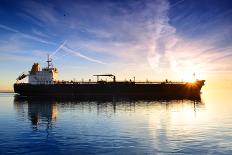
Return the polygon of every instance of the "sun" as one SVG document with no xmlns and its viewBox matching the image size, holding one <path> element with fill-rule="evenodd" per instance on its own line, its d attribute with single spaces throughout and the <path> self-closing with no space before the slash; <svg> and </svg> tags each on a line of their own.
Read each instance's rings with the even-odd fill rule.
<svg viewBox="0 0 232 155">
<path fill-rule="evenodd" d="M 185 82 L 194 82 L 196 80 L 195 76 L 195 72 L 193 71 L 189 71 L 185 72 L 182 76 L 182 80 Z"/>
</svg>

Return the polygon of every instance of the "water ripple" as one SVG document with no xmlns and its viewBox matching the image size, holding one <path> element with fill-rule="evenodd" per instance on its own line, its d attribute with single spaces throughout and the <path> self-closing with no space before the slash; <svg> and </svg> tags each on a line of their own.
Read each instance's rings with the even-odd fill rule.
<svg viewBox="0 0 232 155">
<path fill-rule="evenodd" d="M 221 113 L 221 115 L 216 117 L 214 113 L 215 108 L 206 108 L 207 101 L 203 102 L 186 100 L 162 101 L 86 101 L 58 101 L 16 100 L 12 94 L 0 94 L 0 154 L 232 154 L 232 113 Z"/>
</svg>

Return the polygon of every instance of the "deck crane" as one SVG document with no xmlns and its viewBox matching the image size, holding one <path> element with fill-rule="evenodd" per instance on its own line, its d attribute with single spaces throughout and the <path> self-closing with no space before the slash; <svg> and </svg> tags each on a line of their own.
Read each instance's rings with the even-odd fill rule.
<svg viewBox="0 0 232 155">
<path fill-rule="evenodd" d="M 24 72 L 21 74 L 20 74 L 16 80 L 17 82 L 27 77 L 29 75 Z"/>
</svg>

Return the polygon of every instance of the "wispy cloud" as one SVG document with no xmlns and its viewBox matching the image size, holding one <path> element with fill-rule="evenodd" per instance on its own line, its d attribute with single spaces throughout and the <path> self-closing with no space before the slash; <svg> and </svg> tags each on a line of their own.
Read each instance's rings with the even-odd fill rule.
<svg viewBox="0 0 232 155">
<path fill-rule="evenodd" d="M 51 42 L 47 41 L 35 36 L 23 33 L 15 29 L 5 25 L 0 24 L 0 28 L 1 28 L 8 31 L 20 34 L 23 37 L 36 41 L 47 44 L 52 45 L 57 45 L 57 43 L 53 42 Z M 65 45 L 67 41 L 65 41 L 50 55 L 53 56 L 61 49 L 62 49 L 67 52 L 70 53 L 71 53 L 76 56 L 78 56 L 82 58 L 91 62 L 99 63 L 102 64 L 106 64 L 101 61 L 91 58 L 82 54 L 78 52 L 75 52 L 71 49 L 67 47 L 65 47 Z"/>
<path fill-rule="evenodd" d="M 5 25 L 0 24 L 0 28 L 11 32 L 20 34 L 22 37 L 26 38 L 39 42 L 51 45 L 56 45 L 56 43 L 48 41 L 45 40 L 35 36 L 21 32 L 18 30 Z"/>
<path fill-rule="evenodd" d="M 21 5 L 24 9 L 25 12 L 37 20 L 41 22 L 45 25 L 51 24 L 56 24 L 58 20 L 56 16 L 58 16 L 58 12 L 55 9 L 55 5 L 51 3 L 47 2 L 44 4 L 39 2 L 33 1 L 27 1 L 22 3 L 21 4 Z"/>
<path fill-rule="evenodd" d="M 38 36 L 43 37 L 49 37 L 47 35 L 40 31 L 36 29 L 32 29 L 32 33 Z"/>
<path fill-rule="evenodd" d="M 0 24 L 0 28 L 5 30 L 10 31 L 16 33 L 21 33 L 17 30 L 12 28 L 5 25 Z"/>
<path fill-rule="evenodd" d="M 56 5 L 48 2 L 39 3 L 35 1 L 31 2 L 25 2 L 21 5 L 25 15 L 33 19 L 28 19 L 38 25 L 37 31 L 31 32 L 37 35 L 29 35 L 30 33 L 22 33 L 17 30 L 5 25 L 0 25 L 0 28 L 19 34 L 26 38 L 51 45 L 59 47 L 53 51 L 52 55 L 58 54 L 58 51 L 64 51 L 68 54 L 77 56 L 91 62 L 102 64 L 107 63 L 94 58 L 97 52 L 99 59 L 106 60 L 111 63 L 112 70 L 120 66 L 124 66 L 134 64 L 127 68 L 136 72 L 137 66 L 146 66 L 145 70 L 160 74 L 165 74 L 171 72 L 184 72 L 194 68 L 207 71 L 211 70 L 215 71 L 216 66 L 211 63 L 218 61 L 217 71 L 220 67 L 225 70 L 225 66 L 229 66 L 230 52 L 220 46 L 224 46 L 232 47 L 223 40 L 228 39 L 231 33 L 230 26 L 223 25 L 214 29 L 209 29 L 210 25 L 215 25 L 220 24 L 224 16 L 229 16 L 232 11 L 228 10 L 218 15 L 217 19 L 211 16 L 205 20 L 196 20 L 194 16 L 194 10 L 186 10 L 176 15 L 170 15 L 170 11 L 180 6 L 189 4 L 189 0 L 180 0 L 174 3 L 167 0 L 146 0 L 142 1 L 136 1 L 123 3 L 119 1 L 105 1 L 101 3 L 94 1 L 83 2 L 59 1 Z M 53 34 L 52 40 L 51 44 L 40 35 L 43 29 Z M 175 22 L 179 20 L 181 24 L 174 24 L 171 18 L 175 18 Z M 68 46 L 65 41 L 60 45 L 56 43 L 63 40 L 68 40 Z M 83 54 L 77 50 L 73 50 L 82 47 L 84 50 Z M 205 17 L 210 15 L 208 12 L 200 14 Z M 199 29 L 205 31 L 200 31 L 200 37 L 194 38 L 199 33 Z M 189 30 L 182 35 L 183 29 Z M 226 62 L 221 63 L 222 60 Z"/>
<path fill-rule="evenodd" d="M 117 6 L 117 3 L 108 3 L 100 6 L 96 4 L 96 8 L 102 12 L 93 12 L 91 4 L 84 7 L 90 19 L 93 19 L 91 23 L 96 23 L 96 19 L 98 20 L 101 26 L 96 28 L 92 26 L 88 21 L 80 21 L 76 22 L 71 16 L 69 20 L 72 24 L 76 24 L 78 30 L 80 25 L 86 25 L 85 29 L 93 39 L 87 39 L 83 40 L 79 37 L 73 37 L 70 41 L 70 46 L 74 48 L 80 46 L 91 51 L 102 53 L 106 53 L 112 55 L 118 63 L 122 63 L 122 60 L 133 63 L 148 63 L 153 70 L 160 73 L 176 71 L 183 72 L 192 69 L 190 64 L 202 67 L 204 71 L 211 64 L 206 60 L 211 59 L 213 60 L 227 55 L 226 51 L 220 49 L 217 45 L 223 37 L 222 33 L 220 33 L 213 31 L 202 37 L 202 40 L 184 37 L 175 32 L 177 28 L 170 24 L 169 10 L 185 2 L 184 0 L 180 0 L 174 4 L 170 5 L 169 1 L 164 0 L 164 1 L 157 0 L 155 1 L 147 1 L 135 3 L 129 5 L 130 9 Z M 84 11 L 81 7 L 75 5 L 70 10 L 70 14 L 74 14 L 74 8 L 79 10 L 79 12 Z M 192 24 L 192 29 L 189 31 L 195 31 L 200 28 L 202 28 L 202 25 L 195 26 Z M 206 54 L 205 49 L 212 49 L 213 47 L 218 52 L 210 51 Z M 119 8 L 114 10 L 118 14 L 113 16 L 111 8 Z M 195 58 L 193 57 L 199 54 L 202 53 L 199 57 Z M 77 17 L 81 17 L 77 13 Z M 101 19 L 97 18 L 101 15 Z"/>
</svg>

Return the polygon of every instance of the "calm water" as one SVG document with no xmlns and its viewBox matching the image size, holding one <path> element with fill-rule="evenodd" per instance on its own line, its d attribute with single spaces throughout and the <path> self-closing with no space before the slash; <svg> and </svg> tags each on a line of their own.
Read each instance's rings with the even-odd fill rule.
<svg viewBox="0 0 232 155">
<path fill-rule="evenodd" d="M 180 100 L 166 101 L 146 101 L 142 100 L 138 101 L 123 100 L 95 101 L 69 101 L 23 100 L 17 100 L 13 94 L 0 94 L 0 154 L 93 154 L 168 154 L 172 153 L 181 154 L 232 154 L 232 97 L 229 91 L 210 92 L 204 91 L 201 101 Z"/>
</svg>

